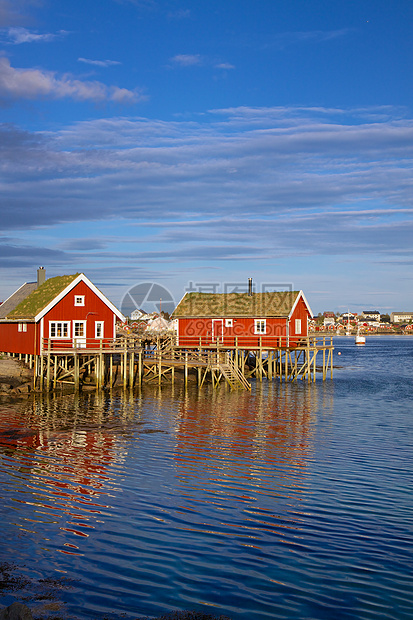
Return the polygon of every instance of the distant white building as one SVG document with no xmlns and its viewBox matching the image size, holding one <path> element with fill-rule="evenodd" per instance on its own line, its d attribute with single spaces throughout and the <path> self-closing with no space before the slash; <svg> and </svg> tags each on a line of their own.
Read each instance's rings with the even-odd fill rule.
<svg viewBox="0 0 413 620">
<path fill-rule="evenodd" d="M 144 314 L 144 312 L 138 309 L 135 309 L 131 314 L 130 318 L 133 320 L 137 320 L 141 318 Z"/>
<path fill-rule="evenodd" d="M 324 326 L 336 325 L 335 324 L 335 316 L 334 312 L 325 312 L 324 315 L 324 320 L 323 322 Z"/>
<path fill-rule="evenodd" d="M 359 316 L 359 317 L 362 321 L 363 319 L 367 321 L 380 321 L 380 313 L 377 311 L 363 311 Z"/>
<path fill-rule="evenodd" d="M 390 316 L 390 321 L 393 323 L 402 323 L 409 322 L 413 320 L 413 312 L 392 312 Z"/>
</svg>

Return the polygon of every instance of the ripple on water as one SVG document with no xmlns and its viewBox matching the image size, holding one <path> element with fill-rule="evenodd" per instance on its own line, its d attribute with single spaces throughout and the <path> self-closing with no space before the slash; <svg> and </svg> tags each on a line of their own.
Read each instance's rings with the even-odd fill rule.
<svg viewBox="0 0 413 620">
<path fill-rule="evenodd" d="M 0 409 L 0 448 L 1 514 L 4 533 L 2 557 L 12 557 L 33 580 L 61 573 L 75 580 L 74 590 L 63 592 L 69 617 L 90 620 L 110 614 L 153 616 L 175 609 L 196 609 L 229 616 L 235 620 L 296 619 L 376 619 L 409 620 L 413 617 L 411 477 L 412 444 L 411 419 L 413 341 L 388 340 L 368 342 L 362 350 L 340 341 L 342 367 L 333 382 L 310 384 L 255 383 L 251 394 L 205 389 L 144 388 L 140 395 L 89 395 L 40 398 Z"/>
</svg>

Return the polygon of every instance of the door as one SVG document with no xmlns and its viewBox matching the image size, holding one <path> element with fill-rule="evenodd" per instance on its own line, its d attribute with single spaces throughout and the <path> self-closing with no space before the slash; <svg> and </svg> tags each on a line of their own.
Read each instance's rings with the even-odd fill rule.
<svg viewBox="0 0 413 620">
<path fill-rule="evenodd" d="M 212 339 L 213 343 L 218 341 L 218 338 L 221 343 L 223 342 L 223 319 L 212 319 Z"/>
<path fill-rule="evenodd" d="M 73 346 L 80 348 L 86 348 L 86 321 L 73 321 Z"/>
</svg>

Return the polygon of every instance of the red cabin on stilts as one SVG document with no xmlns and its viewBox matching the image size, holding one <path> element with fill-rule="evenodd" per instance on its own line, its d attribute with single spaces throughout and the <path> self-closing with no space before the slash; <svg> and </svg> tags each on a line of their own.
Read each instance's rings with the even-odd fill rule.
<svg viewBox="0 0 413 620">
<path fill-rule="evenodd" d="M 55 348 L 96 348 L 100 342 L 113 340 L 116 336 L 116 320 L 125 321 L 125 317 L 83 273 L 46 279 L 44 268 L 39 268 L 37 282 L 25 283 L 0 306 L 0 351 L 6 353 L 39 355 L 45 347 Z"/>
<path fill-rule="evenodd" d="M 173 314 L 178 323 L 178 346 L 189 347 L 218 344 L 230 347 L 236 346 L 246 349 L 253 349 L 258 346 L 272 348 L 298 346 L 308 335 L 308 321 L 313 316 L 309 305 L 302 291 L 285 291 L 281 292 L 212 294 L 214 293 L 187 293 L 178 305 Z"/>
</svg>

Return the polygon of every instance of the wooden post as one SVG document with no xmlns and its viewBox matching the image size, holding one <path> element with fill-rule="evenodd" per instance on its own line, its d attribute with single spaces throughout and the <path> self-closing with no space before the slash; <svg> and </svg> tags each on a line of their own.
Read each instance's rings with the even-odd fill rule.
<svg viewBox="0 0 413 620">
<path fill-rule="evenodd" d="M 38 356 L 36 355 L 34 355 L 34 367 L 33 386 L 33 390 L 37 389 L 36 388 L 36 384 L 38 373 Z"/>
<path fill-rule="evenodd" d="M 124 350 L 123 355 L 123 385 L 125 389 L 127 386 L 127 372 L 128 368 L 127 367 L 127 359 L 128 355 L 127 352 L 127 341 L 125 340 Z"/>
<path fill-rule="evenodd" d="M 330 337 L 330 344 L 331 348 L 329 354 L 331 359 L 330 360 L 331 375 L 331 379 L 333 379 L 333 339 L 334 338 Z"/>
<path fill-rule="evenodd" d="M 75 392 L 79 391 L 80 376 L 79 369 L 79 361 L 77 351 L 74 351 L 74 382 Z"/>
<path fill-rule="evenodd" d="M 129 382 L 130 388 L 132 389 L 134 384 L 135 374 L 134 369 L 135 371 L 135 357 L 133 349 L 130 353 L 130 363 Z"/>
<path fill-rule="evenodd" d="M 185 388 L 187 388 L 188 378 L 188 353 L 189 352 L 185 351 Z"/>
<path fill-rule="evenodd" d="M 143 373 L 143 361 L 142 359 L 143 355 L 141 346 L 139 350 L 138 365 L 138 377 L 139 385 L 143 384 L 142 383 Z"/>
<path fill-rule="evenodd" d="M 316 341 L 314 338 L 313 345 L 314 354 L 313 361 L 313 382 L 317 381 L 316 380 L 316 360 L 317 352 Z"/>
<path fill-rule="evenodd" d="M 54 365 L 53 384 L 53 389 L 56 389 L 57 379 L 57 371 L 58 361 L 58 357 L 56 354 L 54 357 Z"/>
<path fill-rule="evenodd" d="M 47 354 L 47 366 L 46 383 L 46 387 L 48 392 L 50 389 L 50 381 L 51 367 L 50 369 L 51 355 L 50 351 L 51 341 L 49 337 L 48 341 Z"/>
<path fill-rule="evenodd" d="M 326 378 L 326 340 L 324 335 L 323 340 L 323 372 L 322 370 L 323 382 Z"/>
</svg>

